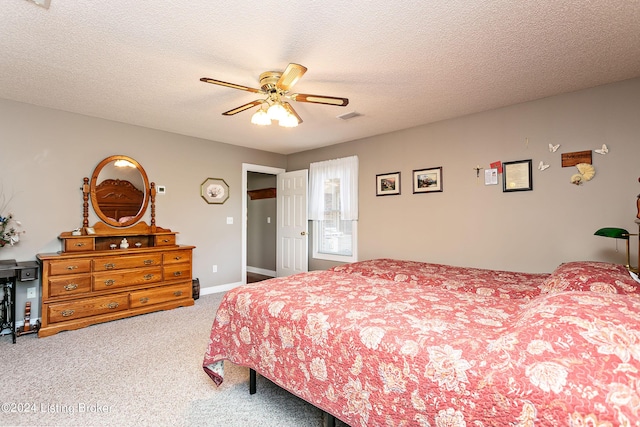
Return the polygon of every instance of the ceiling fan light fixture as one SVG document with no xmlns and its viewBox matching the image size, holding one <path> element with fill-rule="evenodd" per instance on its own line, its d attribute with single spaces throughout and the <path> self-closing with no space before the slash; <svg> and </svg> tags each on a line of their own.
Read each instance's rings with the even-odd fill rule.
<svg viewBox="0 0 640 427">
<path fill-rule="evenodd" d="M 297 127 L 298 125 L 298 121 L 296 117 L 291 114 L 288 113 L 285 117 L 280 120 L 279 121 L 279 125 L 283 127 L 289 127 L 287 128 L 293 127 Z"/>
<path fill-rule="evenodd" d="M 261 104 L 261 109 L 252 115 L 251 122 L 258 125 L 269 125 L 276 119 L 282 127 L 295 127 L 303 123 L 302 119 L 287 100 L 300 102 L 340 106 L 345 107 L 350 101 L 346 98 L 329 96 L 294 93 L 290 93 L 291 89 L 308 69 L 300 64 L 290 63 L 283 72 L 275 71 L 266 71 L 259 76 L 260 88 L 254 88 L 205 77 L 200 78 L 200 81 L 235 89 L 261 94 L 265 96 L 265 98 L 255 100 L 228 111 L 221 113 L 226 116 L 231 116 L 250 109 Z M 29 0 L 33 1 L 50 1 L 48 0 Z"/>
<path fill-rule="evenodd" d="M 282 105 L 281 103 L 276 101 L 275 103 L 274 103 L 268 108 L 267 113 L 270 119 L 272 120 L 276 120 L 280 121 L 288 115 L 288 113 Z"/>
<path fill-rule="evenodd" d="M 269 125 L 271 124 L 271 120 L 268 115 L 264 108 L 260 108 L 256 113 L 254 113 L 251 119 L 251 123 L 254 124 L 261 126 Z"/>
</svg>

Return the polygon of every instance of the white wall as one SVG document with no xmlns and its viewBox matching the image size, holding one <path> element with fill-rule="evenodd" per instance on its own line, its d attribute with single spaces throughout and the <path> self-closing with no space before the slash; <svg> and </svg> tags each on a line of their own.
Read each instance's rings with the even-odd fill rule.
<svg viewBox="0 0 640 427">
<path fill-rule="evenodd" d="M 640 78 L 614 84 L 526 103 L 288 156 L 287 170 L 307 169 L 311 162 L 353 155 L 359 155 L 360 192 L 359 259 L 392 257 L 458 265 L 532 272 L 550 272 L 560 263 L 573 260 L 600 260 L 624 263 L 624 244 L 620 241 L 617 254 L 614 239 L 592 236 L 596 230 L 604 226 L 622 227 L 636 233 L 636 197 L 640 191 Z M 533 159 L 533 191 L 503 194 L 502 185 L 489 187 L 476 180 L 476 165 L 487 168 L 493 161 L 512 161 Z M 582 186 L 569 184 L 570 176 L 577 172 L 576 167 L 561 168 L 561 153 L 597 149 L 605 142 L 611 151 L 605 156 L 593 153 L 596 177 Z M 443 166 L 443 193 L 412 194 L 412 170 L 418 169 Z M 375 175 L 401 171 L 401 195 L 375 197 Z M 332 264 L 310 259 L 310 269 L 322 269 Z M 551 167 L 542 173 L 536 169 L 540 159 Z M 562 144 L 556 153 L 549 153 L 548 143 Z M 632 240 L 633 257 L 636 257 L 638 244 L 635 236 Z"/>
<path fill-rule="evenodd" d="M 0 259 L 34 260 L 37 253 L 59 251 L 61 247 L 57 235 L 82 225 L 82 193 L 80 189 L 83 177 L 90 177 L 96 165 L 104 158 L 116 154 L 128 155 L 138 161 L 145 169 L 150 181 L 166 186 L 167 194 L 157 196 L 156 224 L 178 232 L 177 240 L 179 244 L 195 245 L 193 275 L 200 279 L 201 288 L 241 282 L 242 162 L 285 168 L 285 156 L 73 114 L 0 99 L 0 188 L 7 197 L 13 195 L 10 208 L 28 232 L 17 246 L 0 248 Z M 225 179 L 230 188 L 230 198 L 222 205 L 209 205 L 200 197 L 200 184 L 208 177 Z M 27 286 L 18 295 L 18 313 L 22 313 Z M 226 217 L 234 217 L 234 225 L 226 225 Z M 90 225 L 98 220 L 91 209 Z M 218 265 L 218 273 L 212 273 L 212 264 Z M 32 315 L 39 316 L 37 308 Z M 144 219 L 149 223 L 149 214 Z"/>
</svg>

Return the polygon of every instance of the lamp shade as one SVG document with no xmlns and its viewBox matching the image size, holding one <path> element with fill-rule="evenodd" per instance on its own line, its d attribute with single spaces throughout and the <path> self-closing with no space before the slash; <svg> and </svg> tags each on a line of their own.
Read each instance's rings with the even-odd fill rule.
<svg viewBox="0 0 640 427">
<path fill-rule="evenodd" d="M 288 113 L 282 105 L 278 102 L 276 102 L 269 107 L 267 111 L 268 117 L 272 120 L 278 120 L 278 121 L 286 117 Z"/>
<path fill-rule="evenodd" d="M 296 117 L 291 114 L 287 114 L 284 118 L 280 119 L 279 124 L 280 126 L 285 127 L 297 127 L 298 125 L 298 121 Z"/>
<path fill-rule="evenodd" d="M 607 228 L 602 228 L 596 231 L 594 235 L 613 238 L 619 239 L 623 239 L 628 240 L 630 235 L 628 231 L 622 228 L 606 227 Z"/>
<path fill-rule="evenodd" d="M 251 119 L 251 123 L 262 126 L 271 124 L 271 120 L 268 116 L 267 112 L 262 108 L 255 113 L 253 115 Z"/>
</svg>

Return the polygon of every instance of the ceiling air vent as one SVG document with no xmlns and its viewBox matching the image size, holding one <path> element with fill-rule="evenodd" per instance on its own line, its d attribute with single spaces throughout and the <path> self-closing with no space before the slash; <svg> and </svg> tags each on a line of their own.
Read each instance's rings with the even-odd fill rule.
<svg viewBox="0 0 640 427">
<path fill-rule="evenodd" d="M 27 0 L 47 9 L 49 8 L 51 0 Z"/>
<path fill-rule="evenodd" d="M 361 116 L 361 114 L 357 112 L 353 111 L 351 112 L 336 116 L 338 119 L 345 120 L 345 121 L 353 118 Z"/>
</svg>

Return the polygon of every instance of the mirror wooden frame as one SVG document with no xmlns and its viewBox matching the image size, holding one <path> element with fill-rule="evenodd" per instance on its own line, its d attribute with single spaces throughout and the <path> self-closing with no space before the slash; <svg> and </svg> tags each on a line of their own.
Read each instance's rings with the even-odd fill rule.
<svg viewBox="0 0 640 427">
<path fill-rule="evenodd" d="M 122 155 L 116 155 L 105 158 L 97 165 L 92 175 L 89 185 L 89 193 L 94 211 L 100 220 L 113 227 L 127 227 L 137 223 L 144 215 L 147 209 L 152 191 L 153 183 L 150 185 L 147 175 L 144 169 L 137 161 L 130 157 Z M 125 215 L 126 220 L 119 220 L 119 218 L 113 218 L 104 213 L 100 206 L 98 192 L 99 186 L 106 182 L 111 186 L 109 190 L 109 197 L 116 201 L 120 198 L 124 198 L 123 194 L 141 192 L 133 184 L 126 180 L 112 179 L 104 180 L 100 183 L 97 182 L 101 171 L 108 165 L 119 160 L 126 161 L 133 165 L 140 174 L 144 185 L 142 192 L 142 201 L 139 209 L 135 215 Z"/>
</svg>

